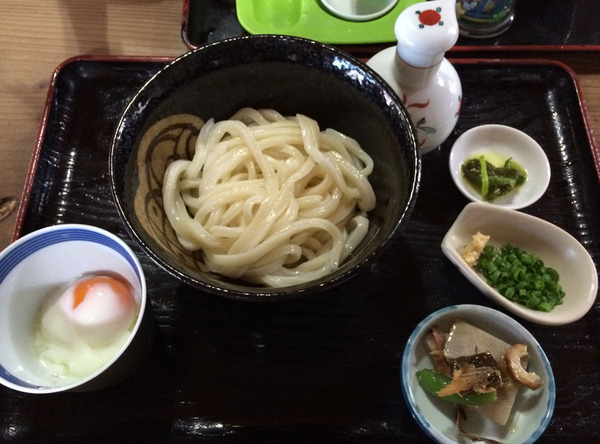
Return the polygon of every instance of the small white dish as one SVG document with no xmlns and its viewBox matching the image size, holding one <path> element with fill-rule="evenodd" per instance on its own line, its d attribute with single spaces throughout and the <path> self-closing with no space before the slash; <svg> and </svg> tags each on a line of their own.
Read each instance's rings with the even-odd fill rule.
<svg viewBox="0 0 600 444">
<path fill-rule="evenodd" d="M 579 320 L 587 313 L 594 303 L 598 289 L 598 275 L 593 261 L 586 249 L 570 234 L 558 227 L 542 219 L 521 212 L 483 203 L 469 203 L 459 215 L 443 239 L 441 246 L 443 252 L 454 264 L 466 278 L 490 299 L 524 319 L 543 325 L 563 325 Z M 554 268 L 559 274 L 559 282 L 565 293 L 563 303 L 549 312 L 536 311 L 515 303 L 504 297 L 488 284 L 473 268 L 469 267 L 460 255 L 462 249 L 478 231 L 490 237 L 489 244 L 498 247 L 505 243 L 509 243 L 531 253 L 537 254 L 547 266 Z"/>
<path fill-rule="evenodd" d="M 399 0 L 320 0 L 324 8 L 334 15 L 345 20 L 360 22 L 374 20 L 384 15 L 393 9 Z"/>
<path fill-rule="evenodd" d="M 550 182 L 551 172 L 548 159 L 543 149 L 535 140 L 523 132 L 509 126 L 494 124 L 487 124 L 472 128 L 458 137 L 451 150 L 449 160 L 450 173 L 455 184 L 464 196 L 473 201 L 485 201 L 479 193 L 463 176 L 461 166 L 464 161 L 484 155 L 504 161 L 511 158 L 527 172 L 527 179 L 521 186 L 504 196 L 497 198 L 490 202 L 495 205 L 513 209 L 521 209 L 534 203 L 544 194 Z"/>
<path fill-rule="evenodd" d="M 510 344 L 521 343 L 526 344 L 530 362 L 527 370 L 536 372 L 544 382 L 543 386 L 536 390 L 520 388 L 507 425 L 502 426 L 490 420 L 483 419 L 476 424 L 477 430 L 468 430 L 484 437 L 510 443 L 532 443 L 539 439 L 551 420 L 555 405 L 556 391 L 555 382 L 550 363 L 538 342 L 525 328 L 512 318 L 494 309 L 476 305 L 458 305 L 442 309 L 430 315 L 418 324 L 409 338 L 403 354 L 401 365 L 401 385 L 405 401 L 412 415 L 422 429 L 436 442 L 442 443 L 471 442 L 467 439 L 459 437 L 455 424 L 455 405 L 434 398 L 423 390 L 416 378 L 416 371 L 425 368 L 435 368 L 423 340 L 431 327 L 436 326 L 447 332 L 454 321 L 458 318 L 493 335 Z"/>
</svg>

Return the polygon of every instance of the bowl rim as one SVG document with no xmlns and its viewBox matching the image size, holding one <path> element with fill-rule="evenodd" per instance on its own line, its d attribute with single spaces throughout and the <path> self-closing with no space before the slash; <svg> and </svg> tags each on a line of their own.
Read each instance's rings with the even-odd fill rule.
<svg viewBox="0 0 600 444">
<path fill-rule="evenodd" d="M 119 215 L 128 233 L 142 248 L 149 257 L 163 269 L 182 282 L 195 288 L 216 295 L 241 300 L 277 301 L 297 298 L 337 286 L 354 276 L 391 244 L 407 224 L 416 202 L 420 186 L 422 165 L 421 154 L 418 149 L 416 131 L 400 98 L 378 73 L 354 56 L 334 46 L 301 37 L 273 34 L 262 34 L 234 37 L 210 43 L 191 50 L 173 60 L 159 70 L 139 88 L 122 112 L 116 125 L 111 142 L 108 165 L 111 193 Z M 305 284 L 276 288 L 245 285 L 241 283 L 234 288 L 226 288 L 200 280 L 188 275 L 171 265 L 152 249 L 137 231 L 129 219 L 125 204 L 119 194 L 119 185 L 116 178 L 118 167 L 116 160 L 120 135 L 124 131 L 125 119 L 131 113 L 136 111 L 136 103 L 141 97 L 145 98 L 157 79 L 166 75 L 187 59 L 195 55 L 210 51 L 214 48 L 230 44 L 242 44 L 247 41 L 286 43 L 287 47 L 294 45 L 300 48 L 307 45 L 326 52 L 337 60 L 342 59 L 350 63 L 352 68 L 366 74 L 377 84 L 378 93 L 384 95 L 390 108 L 407 123 L 407 136 L 411 141 L 411 154 L 407 157 L 407 183 L 410 187 L 406 191 L 407 203 L 398 220 L 388 236 L 384 238 L 382 243 L 361 262 L 354 267 L 345 269 L 341 267 L 327 276 L 324 280 L 307 288 Z M 290 54 L 286 54 L 284 60 L 297 63 Z M 338 68 L 336 72 L 346 72 L 349 67 Z"/>
<path fill-rule="evenodd" d="M 485 202 L 500 207 L 514 209 L 522 209 L 535 203 L 544 195 L 549 185 L 551 177 L 551 170 L 548 158 L 545 152 L 538 142 L 522 130 L 508 125 L 492 123 L 475 126 L 462 133 L 453 144 L 449 156 L 449 169 L 454 184 L 465 197 L 474 202 Z M 461 172 L 461 165 L 464 160 L 476 153 L 487 150 L 472 143 L 477 142 L 490 133 L 495 133 L 499 136 L 511 140 L 518 140 L 521 147 L 526 147 L 527 154 L 518 158 L 519 164 L 527 170 L 528 176 L 525 184 L 520 186 L 532 191 L 525 197 L 517 190 L 503 198 L 499 198 L 491 202 L 485 200 L 468 184 L 466 184 Z M 503 144 L 502 150 L 506 153 L 519 153 L 513 144 Z M 535 166 L 534 176 L 532 166 Z"/>
<path fill-rule="evenodd" d="M 414 351 L 427 328 L 435 323 L 437 319 L 448 316 L 453 312 L 464 321 L 469 322 L 469 316 L 475 316 L 481 318 L 492 317 L 510 327 L 510 334 L 524 338 L 527 345 L 534 346 L 541 359 L 541 365 L 546 373 L 545 386 L 548 393 L 548 400 L 546 404 L 544 414 L 540 423 L 524 443 L 532 443 L 539 439 L 551 421 L 556 402 L 556 384 L 550 361 L 536 338 L 520 323 L 508 315 L 493 308 L 474 304 L 459 304 L 445 307 L 429 314 L 414 327 L 406 343 L 401 359 L 400 374 L 402 393 L 406 404 L 413 418 L 424 432 L 431 438 L 437 442 L 450 444 L 455 442 L 437 430 L 427 419 L 418 406 L 411 385 L 412 370 L 416 367 L 411 362 Z"/>
</svg>

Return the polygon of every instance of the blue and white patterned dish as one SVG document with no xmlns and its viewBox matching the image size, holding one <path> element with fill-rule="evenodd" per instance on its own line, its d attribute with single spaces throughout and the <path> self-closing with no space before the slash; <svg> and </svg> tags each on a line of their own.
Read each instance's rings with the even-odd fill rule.
<svg viewBox="0 0 600 444">
<path fill-rule="evenodd" d="M 507 425 L 502 427 L 490 420 L 479 421 L 476 425 L 478 429 L 469 431 L 484 437 L 507 443 L 532 443 L 539 439 L 550 422 L 554 410 L 556 393 L 555 382 L 550 363 L 538 342 L 524 327 L 510 317 L 494 309 L 476 305 L 458 305 L 445 308 L 431 314 L 418 324 L 409 338 L 402 357 L 401 368 L 401 385 L 405 401 L 412 415 L 424 432 L 438 443 L 472 442 L 458 434 L 455 424 L 455 405 L 434 398 L 422 389 L 416 378 L 416 371 L 425 368 L 433 368 L 433 364 L 424 344 L 424 338 L 432 326 L 437 326 L 446 332 L 457 318 L 482 329 L 511 344 L 522 343 L 527 345 L 530 362 L 528 370 L 536 372 L 544 382 L 543 386 L 536 391 L 521 387 Z"/>
<path fill-rule="evenodd" d="M 0 383 L 15 390 L 39 394 L 75 390 L 80 391 L 101 388 L 121 379 L 124 375 L 120 370 L 132 367 L 132 362 L 138 360 L 144 351 L 140 344 L 148 342 L 148 335 L 152 330 L 145 327 L 149 324 L 146 313 L 146 284 L 143 270 L 139 261 L 131 249 L 120 239 L 108 231 L 88 225 L 66 224 L 47 227 L 33 232 L 17 240 L 0 253 L 0 364 Z M 54 289 L 62 287 L 89 273 L 108 273 L 122 277 L 130 284 L 140 307 L 140 312 L 130 337 L 113 358 L 105 366 L 86 378 L 63 386 L 54 386 L 47 383 L 33 350 L 32 325 L 43 299 Z"/>
</svg>

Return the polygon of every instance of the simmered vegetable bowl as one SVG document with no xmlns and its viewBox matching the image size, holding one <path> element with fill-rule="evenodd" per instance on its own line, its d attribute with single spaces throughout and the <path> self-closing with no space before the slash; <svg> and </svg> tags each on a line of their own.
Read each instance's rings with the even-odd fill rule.
<svg viewBox="0 0 600 444">
<path fill-rule="evenodd" d="M 441 443 L 470 442 L 467 438 L 461 437 L 456 427 L 455 421 L 456 405 L 442 400 L 426 391 L 419 382 L 417 372 L 433 368 L 432 359 L 425 344 L 425 339 L 433 326 L 437 326 L 441 330 L 448 331 L 456 319 L 461 319 L 510 344 L 521 343 L 527 345 L 529 361 L 528 372 L 535 372 L 544 383 L 538 390 L 519 388 L 505 426 L 479 415 L 468 415 L 467 420 L 461 424 L 465 432 L 506 443 L 523 443 L 532 442 L 539 438 L 550 421 L 555 403 L 555 384 L 550 364 L 543 351 L 533 336 L 517 322 L 508 316 L 490 308 L 474 305 L 459 305 L 445 308 L 432 314 L 418 324 L 408 340 L 402 359 L 401 372 L 401 383 L 405 400 L 413 416 L 419 425 L 431 438 Z"/>
</svg>

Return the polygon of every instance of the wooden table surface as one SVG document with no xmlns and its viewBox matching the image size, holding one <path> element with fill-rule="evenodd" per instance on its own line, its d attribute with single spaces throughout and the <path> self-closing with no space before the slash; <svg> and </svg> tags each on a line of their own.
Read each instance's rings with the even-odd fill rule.
<svg viewBox="0 0 600 444">
<path fill-rule="evenodd" d="M 41 2 L 32 0 L 3 0 L 0 9 L 0 122 L 0 162 L 3 172 L 0 176 L 0 199 L 10 195 L 20 198 L 27 174 L 49 85 L 55 68 L 65 60 L 78 55 L 89 54 L 178 56 L 188 50 L 181 39 L 181 29 L 183 2 L 175 0 L 46 0 Z M 10 216 L 0 221 L 0 248 L 5 248 L 11 240 L 16 218 L 16 209 Z"/>
<path fill-rule="evenodd" d="M 46 0 L 42 2 L 30 0 L 3 0 L 0 9 L 0 137 L 0 199 L 13 196 L 20 199 L 34 147 L 49 85 L 55 68 L 65 60 L 83 54 L 177 56 L 187 51 L 181 37 L 183 2 L 175 0 Z M 577 75 L 589 114 L 591 129 L 600 134 L 600 52 L 586 51 L 543 51 L 538 53 L 532 52 L 508 53 L 510 57 L 548 58 L 563 61 L 574 70 Z M 5 248 L 12 240 L 17 210 L 0 220 L 0 249 Z M 460 58 L 464 54 L 454 54 Z M 488 56 L 498 57 L 497 53 Z"/>
</svg>

